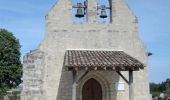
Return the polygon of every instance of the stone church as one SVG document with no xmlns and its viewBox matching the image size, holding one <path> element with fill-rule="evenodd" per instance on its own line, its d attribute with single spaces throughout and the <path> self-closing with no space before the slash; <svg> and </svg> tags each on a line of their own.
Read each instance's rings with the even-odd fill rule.
<svg viewBox="0 0 170 100">
<path fill-rule="evenodd" d="M 31 51 L 24 56 L 23 65 L 23 87 L 21 99 L 24 100 L 149 100 L 149 92 L 148 69 L 147 65 L 148 53 L 143 43 L 139 37 L 137 22 L 137 19 L 126 3 L 122 0 L 57 0 L 56 4 L 54 5 L 46 16 L 46 29 L 45 36 L 38 49 Z"/>
</svg>

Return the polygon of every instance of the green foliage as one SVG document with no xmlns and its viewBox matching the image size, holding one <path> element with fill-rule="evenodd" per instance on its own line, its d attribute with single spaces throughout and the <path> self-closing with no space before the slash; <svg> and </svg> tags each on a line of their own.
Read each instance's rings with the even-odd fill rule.
<svg viewBox="0 0 170 100">
<path fill-rule="evenodd" d="M 20 59 L 20 47 L 21 47 L 18 40 L 14 37 L 12 33 L 4 29 L 0 29 L 0 96 L 5 95 L 7 90 L 17 87 L 22 81 L 21 82 L 22 72 L 22 67 Z"/>
<path fill-rule="evenodd" d="M 153 98 L 154 97 L 159 97 L 160 96 L 160 92 L 151 92 Z"/>
<path fill-rule="evenodd" d="M 159 86 L 159 85 L 154 83 L 150 83 L 150 91 L 152 92 L 159 91 L 159 88 L 158 90 Z"/>
<path fill-rule="evenodd" d="M 159 95 L 161 92 L 170 91 L 170 79 L 165 79 L 167 80 L 161 83 L 155 84 L 157 83 L 150 83 L 150 91 L 153 96 L 159 96 Z"/>
</svg>

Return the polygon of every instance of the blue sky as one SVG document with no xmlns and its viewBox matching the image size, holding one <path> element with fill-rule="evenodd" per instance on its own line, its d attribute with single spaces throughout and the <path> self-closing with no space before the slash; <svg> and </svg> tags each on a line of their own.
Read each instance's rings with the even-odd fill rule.
<svg viewBox="0 0 170 100">
<path fill-rule="evenodd" d="M 139 21 L 139 30 L 141 39 L 143 40 L 148 51 L 152 52 L 154 55 L 150 57 L 149 62 L 149 78 L 151 82 L 160 82 L 164 80 L 169 77 L 170 79 L 170 44 L 169 46 L 170 40 L 170 0 L 126 0 L 126 1 L 129 5 L 129 7 L 133 10 L 134 14 L 138 17 Z M 4 28 L 14 33 L 14 34 L 20 41 L 22 46 L 21 50 L 22 54 L 23 55 L 28 52 L 29 52 L 29 50 L 37 48 L 44 36 L 45 30 L 45 16 L 49 10 L 54 4 L 57 1 L 55 0 L 16 0 L 0 0 L 0 28 Z"/>
</svg>

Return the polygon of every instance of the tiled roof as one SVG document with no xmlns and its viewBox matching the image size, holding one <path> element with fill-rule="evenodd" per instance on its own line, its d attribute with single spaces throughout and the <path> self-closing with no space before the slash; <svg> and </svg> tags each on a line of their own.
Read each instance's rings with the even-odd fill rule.
<svg viewBox="0 0 170 100">
<path fill-rule="evenodd" d="M 68 67 L 69 70 L 103 70 L 117 70 L 121 71 L 132 70 L 136 70 L 143 69 L 144 67 L 144 66 L 141 62 L 125 53 L 122 51 L 99 51 L 81 50 L 67 50 L 65 54 L 64 62 L 64 66 Z"/>
</svg>

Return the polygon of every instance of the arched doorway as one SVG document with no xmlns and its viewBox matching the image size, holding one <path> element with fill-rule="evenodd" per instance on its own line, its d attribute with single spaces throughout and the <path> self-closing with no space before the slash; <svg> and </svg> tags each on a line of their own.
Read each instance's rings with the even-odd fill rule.
<svg viewBox="0 0 170 100">
<path fill-rule="evenodd" d="M 88 80 L 87 81 L 84 85 L 82 91 L 82 100 L 102 100 L 102 89 L 100 83 L 96 80 L 92 78 Z"/>
</svg>

